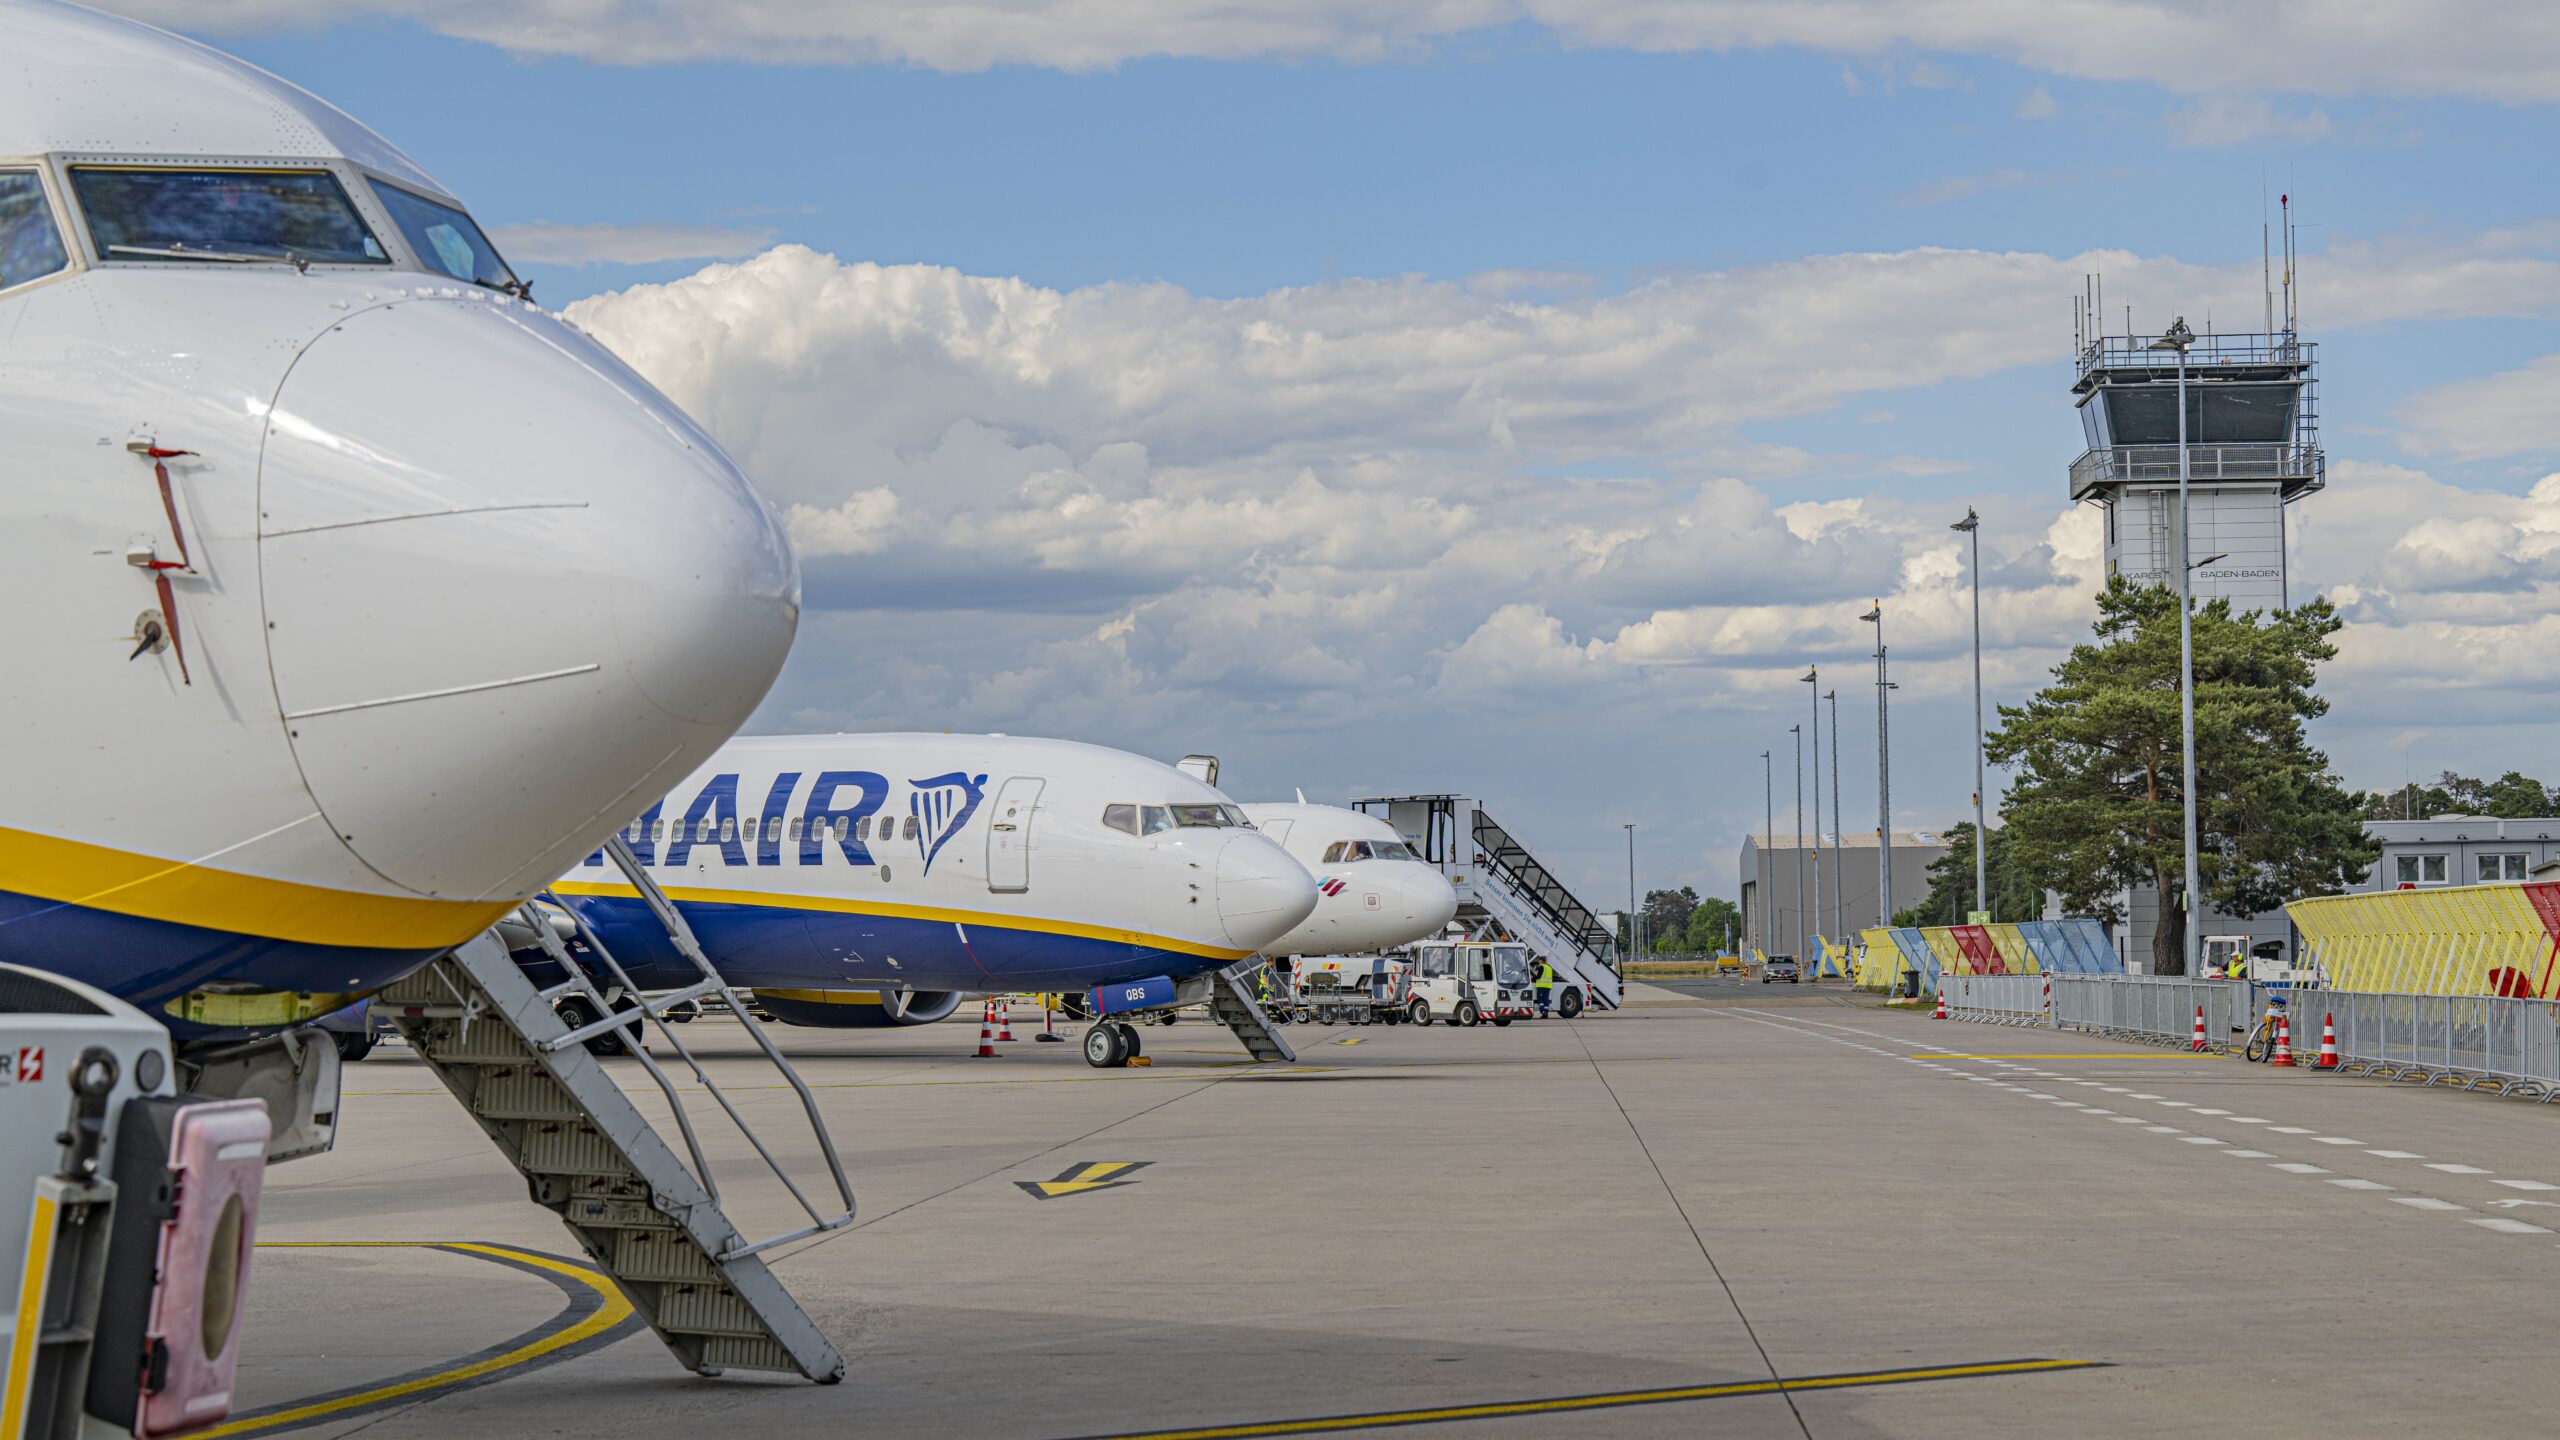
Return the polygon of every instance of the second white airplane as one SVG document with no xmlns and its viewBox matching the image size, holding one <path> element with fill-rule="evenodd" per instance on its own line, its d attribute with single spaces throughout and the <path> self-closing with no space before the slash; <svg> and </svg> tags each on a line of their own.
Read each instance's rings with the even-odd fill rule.
<svg viewBox="0 0 2560 1440">
<path fill-rule="evenodd" d="M 1456 913 L 1457 897 L 1451 884 L 1385 821 L 1353 810 L 1301 802 L 1250 804 L 1242 807 L 1250 821 L 1317 877 L 1317 902 L 1307 918 L 1264 948 L 1272 957 L 1377 953 L 1439 934 Z"/>
</svg>

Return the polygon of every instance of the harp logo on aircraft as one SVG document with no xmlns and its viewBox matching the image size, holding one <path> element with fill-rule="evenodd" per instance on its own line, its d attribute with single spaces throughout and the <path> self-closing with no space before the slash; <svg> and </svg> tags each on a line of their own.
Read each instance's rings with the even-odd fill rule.
<svg viewBox="0 0 2560 1440">
<path fill-rule="evenodd" d="M 933 861 L 945 844 L 965 827 L 979 805 L 987 775 L 968 776 L 964 771 L 909 782 L 914 788 L 908 808 L 916 826 L 916 837 L 925 874 L 929 876 Z"/>
</svg>

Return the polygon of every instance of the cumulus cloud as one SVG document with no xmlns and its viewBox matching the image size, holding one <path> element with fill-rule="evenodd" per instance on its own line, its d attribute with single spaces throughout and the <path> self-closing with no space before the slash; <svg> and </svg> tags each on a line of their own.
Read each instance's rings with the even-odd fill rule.
<svg viewBox="0 0 2560 1440">
<path fill-rule="evenodd" d="M 518 263 L 537 263 L 579 267 L 594 265 L 642 265 L 675 261 L 742 257 L 770 244 L 772 232 L 703 226 L 567 224 L 538 221 L 492 227 L 490 234 L 503 253 Z"/>
<path fill-rule="evenodd" d="M 2398 407 L 2402 445 L 2413 452 L 2469 461 L 2560 450 L 2560 355 L 2551 355 L 2520 368 L 2485 377 L 2457 381 L 2420 391 Z"/>
<path fill-rule="evenodd" d="M 2146 81 L 2187 93 L 2247 91 L 2467 95 L 2517 103 L 2560 99 L 2560 13 L 2530 0 L 2479 0 L 2450 21 L 2443 7 L 2414 0 L 2368 0 L 2349 11 L 2315 0 L 2042 0 L 1832 0 L 1823 4 L 1769 4 L 1762 0 L 946 0 L 771 0 L 754 6 L 678 0 L 127 0 L 114 8 L 163 24 L 228 33 L 387 15 L 524 54 L 563 54 L 628 65 L 725 58 L 778 63 L 895 64 L 961 72 L 1017 64 L 1092 71 L 1151 56 L 1379 61 L 1425 56 L 1499 27 L 1534 26 L 1566 45 L 1680 53 L 1799 48 L 1873 63 L 1917 51 L 1897 66 L 1905 83 L 1954 83 L 1955 77 L 1927 54 L 1984 56 L 2064 77 Z"/>
<path fill-rule="evenodd" d="M 1969 706 L 1972 579 L 1943 479 L 1912 503 L 1874 477 L 1951 468 L 1947 457 L 1854 454 L 1888 392 L 2067 359 L 2065 296 L 2093 268 L 2152 319 L 2156 295 L 2248 313 L 2258 297 L 2255 265 L 2219 271 L 2156 257 L 1912 250 L 1659 276 L 1627 289 L 1361 278 L 1224 299 L 1153 283 L 1061 290 L 930 266 L 853 263 L 785 246 L 749 260 L 580 302 L 568 312 L 703 420 L 782 506 L 803 555 L 809 609 L 800 649 L 758 724 L 764 728 L 958 727 L 1067 734 L 1164 755 L 1223 748 L 1244 792 L 1278 795 L 1294 784 L 1477 788 L 1504 796 L 1545 829 L 1587 821 L 1593 780 L 1568 771 L 1794 720 L 1815 658 L 1853 716 L 1870 715 L 1868 602 L 1882 599 L 1898 690 L 1895 733 L 1922 748 Z M 2341 686 L 2390 686 L 2392 666 L 2510 656 L 2524 676 L 2560 669 L 2526 640 L 2559 605 L 2560 479 L 2521 497 L 2457 488 L 2412 470 L 2338 462 L 2328 491 L 2295 511 L 2304 588 L 2333 591 L 2354 620 Z M 2324 331 L 2412 319 L 2560 311 L 2560 232 L 2533 228 L 2333 244 L 2321 258 Z M 2102 574 L 2097 512 L 1987 497 L 1982 592 L 1986 677 L 1996 694 L 2022 694 L 2083 633 Z M 1760 442 L 1749 426 L 1815 416 L 1839 454 Z M 1741 818 L 1691 807 L 1659 823 L 1709 829 Z M 1517 757 L 1556 755 L 1561 734 L 1578 758 L 1523 776 Z M 1945 824 L 1920 779 L 1905 823 Z"/>
</svg>

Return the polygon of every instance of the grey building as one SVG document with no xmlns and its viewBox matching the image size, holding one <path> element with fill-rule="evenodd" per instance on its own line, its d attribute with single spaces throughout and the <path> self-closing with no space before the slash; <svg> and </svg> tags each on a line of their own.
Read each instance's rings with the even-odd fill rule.
<svg viewBox="0 0 2560 1440">
<path fill-rule="evenodd" d="M 1740 899 L 1745 947 L 1756 946 L 1766 953 L 1798 954 L 1811 948 L 1801 937 L 1818 932 L 1842 943 L 1881 923 L 1878 904 L 1879 874 L 1876 837 L 1872 833 L 1819 837 L 1820 910 L 1818 922 L 1807 915 L 1815 903 L 1816 848 L 1814 836 L 1781 833 L 1769 838 L 1756 833 L 1745 838 L 1740 851 Z M 1894 831 L 1892 850 L 1894 911 L 1920 904 L 1929 892 L 1928 865 L 1947 854 L 1948 842 L 1940 832 Z M 1798 897 L 1798 873 L 1803 877 L 1801 901 Z"/>
<path fill-rule="evenodd" d="M 2521 881 L 2542 865 L 2560 860 L 2560 818 L 2503 819 L 2450 815 L 2418 820 L 2365 822 L 2366 833 L 2383 844 L 2383 854 L 2362 889 L 2382 890 Z"/>
</svg>

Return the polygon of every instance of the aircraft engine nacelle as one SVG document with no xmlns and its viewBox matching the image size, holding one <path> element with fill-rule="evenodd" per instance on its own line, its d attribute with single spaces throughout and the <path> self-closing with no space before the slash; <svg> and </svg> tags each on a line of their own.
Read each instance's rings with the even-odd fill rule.
<svg viewBox="0 0 2560 1440">
<path fill-rule="evenodd" d="M 820 1028 L 851 1029 L 890 1028 L 928 1024 L 947 1018 L 958 1009 L 963 995 L 956 991 L 786 990 L 759 988 L 754 992 L 757 1005 L 783 1023 Z"/>
</svg>

